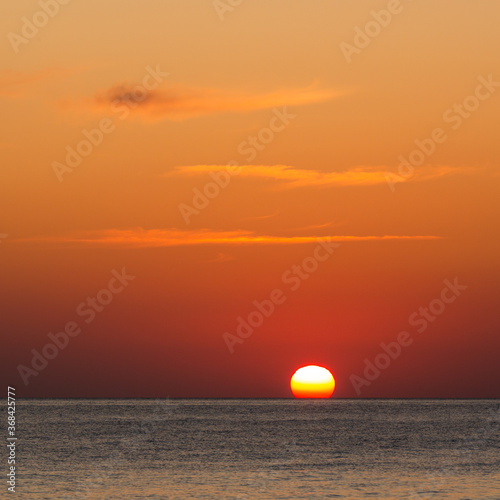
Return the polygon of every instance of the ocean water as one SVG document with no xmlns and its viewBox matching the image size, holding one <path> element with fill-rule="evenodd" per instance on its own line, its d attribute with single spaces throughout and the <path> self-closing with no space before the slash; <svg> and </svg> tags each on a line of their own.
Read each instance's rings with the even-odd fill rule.
<svg viewBox="0 0 500 500">
<path fill-rule="evenodd" d="M 15 496 L 3 487 L 0 497 L 24 499 L 245 499 L 253 498 L 306 499 L 500 499 L 500 400 L 169 400 L 162 400 L 21 400 L 17 407 L 17 482 Z"/>
</svg>

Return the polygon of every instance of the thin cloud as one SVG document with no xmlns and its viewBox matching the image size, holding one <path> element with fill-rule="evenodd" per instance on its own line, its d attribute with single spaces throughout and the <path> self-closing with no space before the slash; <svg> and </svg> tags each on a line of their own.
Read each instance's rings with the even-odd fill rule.
<svg viewBox="0 0 500 500">
<path fill-rule="evenodd" d="M 27 85 L 38 82 L 50 76 L 53 70 L 46 70 L 31 72 L 23 72 L 12 70 L 0 70 L 0 95 L 3 96 L 13 97 L 21 95 L 25 89 Z"/>
<path fill-rule="evenodd" d="M 251 216 L 244 218 L 247 220 L 263 220 L 273 218 L 280 214 L 280 212 L 281 211 L 277 210 L 275 212 L 270 214 L 257 216 Z"/>
<path fill-rule="evenodd" d="M 19 97 L 23 96 L 27 93 L 32 91 L 34 86 L 42 81 L 57 78 L 64 78 L 82 70 L 82 68 L 65 69 L 61 68 L 48 68 L 46 69 L 29 72 L 24 72 L 12 70 L 0 70 L 0 96 L 9 97 Z"/>
<path fill-rule="evenodd" d="M 119 84 L 97 94 L 93 99 L 70 103 L 66 102 L 64 108 L 72 108 L 82 111 L 90 111 L 101 114 L 107 113 L 111 110 L 119 112 L 120 106 L 129 108 L 131 116 L 150 122 L 169 120 L 179 121 L 199 116 L 229 112 L 246 112 L 285 106 L 299 106 L 319 102 L 323 102 L 345 94 L 342 90 L 318 89 L 315 85 L 304 88 L 282 89 L 267 93 L 258 94 L 231 90 L 224 90 L 213 88 L 182 86 L 173 86 L 155 89 L 147 91 L 139 85 Z"/>
<path fill-rule="evenodd" d="M 338 222 L 327 222 L 327 223 L 311 225 L 297 228 L 294 228 L 294 231 L 309 231 L 313 230 L 322 229 L 329 227 L 342 225 L 342 223 Z"/>
<path fill-rule="evenodd" d="M 328 172 L 316 170 L 300 169 L 285 165 L 244 165 L 239 167 L 238 177 L 264 178 L 283 182 L 285 188 L 304 187 L 339 186 L 354 186 L 387 184 L 387 168 L 377 167 L 357 167 L 349 170 L 338 172 Z M 420 181 L 429 180 L 456 173 L 458 169 L 446 166 L 429 166 L 415 168 L 415 175 L 409 180 Z M 192 166 L 179 166 L 164 175 L 166 176 L 194 176 L 223 170 L 227 167 L 221 165 L 196 165 Z"/>
<path fill-rule="evenodd" d="M 234 257 L 228 254 L 223 253 L 219 252 L 215 258 L 205 261 L 208 263 L 219 263 L 226 262 L 234 260 Z"/>
<path fill-rule="evenodd" d="M 338 242 L 380 241 L 397 240 L 431 240 L 440 239 L 440 236 L 419 235 L 415 236 L 401 235 L 361 236 L 334 235 L 322 236 L 282 236 L 260 235 L 252 231 L 243 230 L 227 231 L 215 231 L 207 229 L 196 230 L 158 229 L 147 230 L 140 228 L 121 230 L 116 229 L 60 236 L 31 238 L 16 240 L 22 242 L 58 244 L 73 246 L 81 246 L 111 248 L 116 247 L 143 248 L 207 245 L 289 245 L 317 243 L 319 239 Z"/>
</svg>

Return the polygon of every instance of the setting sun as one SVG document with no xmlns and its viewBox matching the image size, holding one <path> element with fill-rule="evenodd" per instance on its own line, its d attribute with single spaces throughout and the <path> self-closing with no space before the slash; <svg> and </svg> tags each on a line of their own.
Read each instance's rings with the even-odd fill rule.
<svg viewBox="0 0 500 500">
<path fill-rule="evenodd" d="M 293 395 L 297 398 L 330 398 L 335 390 L 335 380 L 331 373 L 328 369 L 314 365 L 308 365 L 297 370 L 293 375 L 291 379 L 290 384 Z"/>
</svg>

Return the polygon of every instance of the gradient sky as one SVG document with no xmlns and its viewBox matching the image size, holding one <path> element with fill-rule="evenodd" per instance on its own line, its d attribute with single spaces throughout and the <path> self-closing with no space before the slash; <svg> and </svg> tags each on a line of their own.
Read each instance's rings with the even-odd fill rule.
<svg viewBox="0 0 500 500">
<path fill-rule="evenodd" d="M 30 38 L 19 41 L 24 25 L 42 10 L 38 2 L 22 0 L 1 6 L 0 133 L 0 227 L 2 379 L 24 397 L 290 397 L 289 376 L 303 364 L 328 366 L 337 380 L 336 397 L 499 397 L 499 237 L 500 86 L 483 82 L 500 82 L 500 3 L 494 0 L 400 1 L 397 14 L 347 60 L 343 50 L 378 12 L 394 2 L 247 0 L 219 16 L 212 1 L 70 1 Z M 50 337 L 74 320 L 82 331 L 25 386 L 18 365 L 31 366 L 34 349 L 41 352 Z M 222 334 L 235 335 L 239 316 L 245 318 L 276 289 L 282 290 L 285 301 L 231 353 Z M 381 351 L 380 343 L 391 343 L 405 330 L 414 341 L 358 394 L 352 382 Z M 440 297 L 446 279 L 468 287 L 420 334 L 409 317 Z M 78 305 L 97 295 L 122 268 L 135 278 L 87 324 Z M 193 206 L 194 189 L 203 190 L 232 161 L 242 167 L 208 204 L 185 219 L 186 206 Z M 338 246 L 295 290 L 285 274 L 315 255 L 319 237 L 336 241 Z M 79 165 L 61 173 L 68 147 L 74 148 L 105 119 L 110 131 Z M 437 129 L 442 129 L 440 144 L 409 174 L 397 166 Z M 251 146 L 252 136 L 266 140 Z M 263 132 L 271 124 L 280 131 Z"/>
</svg>

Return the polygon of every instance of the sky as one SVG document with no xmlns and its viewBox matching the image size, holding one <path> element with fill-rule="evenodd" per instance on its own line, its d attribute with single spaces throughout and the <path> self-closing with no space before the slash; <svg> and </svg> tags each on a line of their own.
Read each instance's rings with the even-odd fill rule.
<svg viewBox="0 0 500 500">
<path fill-rule="evenodd" d="M 496 0 L 334 1 L 265 0 L 105 1 L 17 1 L 1 5 L 0 154 L 1 378 L 25 397 L 292 397 L 288 380 L 297 368 L 310 364 L 327 367 L 336 379 L 335 397 L 499 397 L 499 316 L 498 311 L 500 186 L 498 133 L 500 122 L 499 4 Z"/>
</svg>

